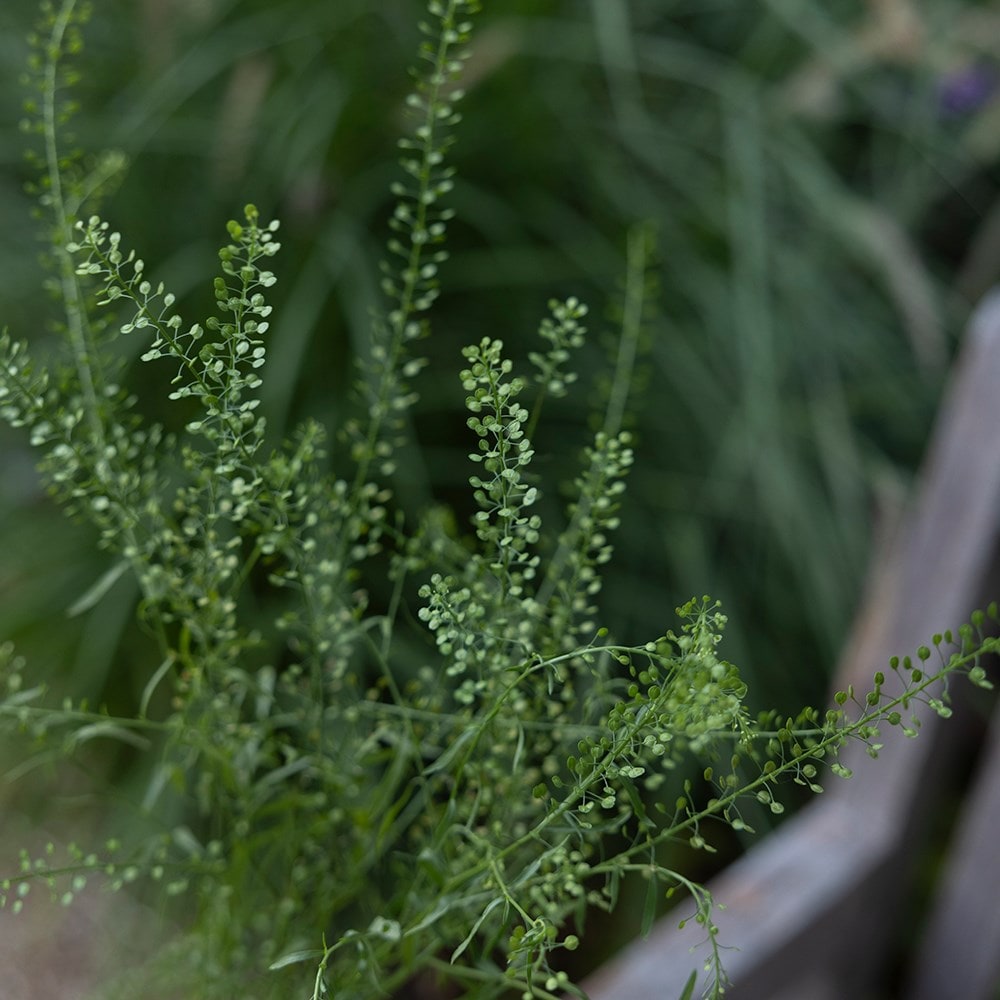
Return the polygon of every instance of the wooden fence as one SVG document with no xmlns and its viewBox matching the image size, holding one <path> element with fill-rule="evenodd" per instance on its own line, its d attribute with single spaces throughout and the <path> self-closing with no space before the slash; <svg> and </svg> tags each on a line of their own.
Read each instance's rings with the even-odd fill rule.
<svg viewBox="0 0 1000 1000">
<path fill-rule="evenodd" d="M 984 733 L 959 706 L 949 721 L 925 712 L 919 739 L 906 739 L 896 727 L 883 727 L 884 748 L 874 762 L 860 745 L 848 748 L 841 759 L 856 772 L 850 780 L 827 779 L 827 792 L 763 840 L 709 884 L 713 895 L 727 909 L 717 911 L 718 940 L 725 948 L 731 1000 L 949 1000 L 998 1000 L 1000 996 L 1000 708 Z M 957 628 L 973 609 L 1000 596 L 1000 290 L 987 297 L 974 315 L 938 418 L 913 505 L 885 555 L 879 561 L 835 683 L 868 691 L 874 670 L 884 668 L 890 655 L 912 653 L 935 633 Z M 693 970 L 704 966 L 708 953 L 701 928 L 692 923 L 680 931 L 677 916 L 667 915 L 652 931 L 594 974 L 584 986 L 591 1000 L 676 1000 Z M 928 862 L 922 853 L 933 821 L 954 813 L 955 788 L 964 790 L 932 891 L 917 892 L 918 879 L 927 879 Z M 899 937 L 903 927 L 915 928 L 901 944 Z"/>
</svg>

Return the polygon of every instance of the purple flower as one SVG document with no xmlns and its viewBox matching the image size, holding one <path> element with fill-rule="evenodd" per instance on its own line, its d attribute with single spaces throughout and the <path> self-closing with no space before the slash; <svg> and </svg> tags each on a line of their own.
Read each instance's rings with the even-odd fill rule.
<svg viewBox="0 0 1000 1000">
<path fill-rule="evenodd" d="M 969 65 L 954 71 L 941 78 L 938 85 L 938 103 L 940 112 L 943 117 L 956 117 L 968 115 L 978 109 L 993 97 L 997 89 L 998 80 L 996 71 L 991 67 L 980 65 Z"/>
</svg>

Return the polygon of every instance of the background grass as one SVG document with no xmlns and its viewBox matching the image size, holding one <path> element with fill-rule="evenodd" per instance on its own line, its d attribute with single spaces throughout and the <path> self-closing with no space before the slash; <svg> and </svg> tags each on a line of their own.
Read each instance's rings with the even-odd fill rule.
<svg viewBox="0 0 1000 1000">
<path fill-rule="evenodd" d="M 398 490 L 414 506 L 443 498 L 465 511 L 468 439 L 457 376 L 463 344 L 496 335 L 524 358 L 549 297 L 574 294 L 590 303 L 593 335 L 577 395 L 547 412 L 538 444 L 545 489 L 553 502 L 571 473 L 589 412 L 598 401 L 627 228 L 647 220 L 658 230 L 659 313 L 649 325 L 634 420 L 639 457 L 603 602 L 606 623 L 630 643 L 663 631 L 676 605 L 703 591 L 722 599 L 731 619 L 725 649 L 750 681 L 755 707 L 821 702 L 871 558 L 873 523 L 892 517 L 918 462 L 950 359 L 972 304 L 996 280 L 1000 257 L 997 191 L 1000 103 L 993 98 L 1000 6 L 956 0 L 822 3 L 817 0 L 493 0 L 486 5 L 468 72 L 449 262 L 412 424 L 418 448 L 402 470 Z M 245 0 L 101 0 L 88 35 L 76 133 L 84 149 L 122 148 L 133 164 L 105 209 L 191 317 L 211 312 L 210 275 L 225 221 L 251 199 L 283 225 L 264 400 L 276 436 L 308 413 L 334 428 L 349 410 L 354 350 L 368 335 L 410 65 L 421 0 Z M 69 620 L 65 610 L 108 566 L 87 530 L 68 524 L 39 491 L 25 440 L 0 428 L 0 631 L 70 693 L 127 704 L 151 669 L 131 620 L 135 591 L 122 580 L 91 613 Z M 0 322 L 32 340 L 49 337 L 21 152 L 17 80 L 34 3 L 7 0 L 0 20 Z M 170 419 L 154 365 L 134 371 L 148 413 Z"/>
</svg>

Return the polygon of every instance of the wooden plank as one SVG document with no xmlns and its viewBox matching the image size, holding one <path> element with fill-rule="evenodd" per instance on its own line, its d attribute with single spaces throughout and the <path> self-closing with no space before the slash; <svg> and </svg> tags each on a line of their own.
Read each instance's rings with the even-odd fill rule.
<svg viewBox="0 0 1000 1000">
<path fill-rule="evenodd" d="M 727 995 L 735 1000 L 773 1000 L 778 996 L 807 1000 L 852 995 L 879 972 L 904 898 L 910 865 L 950 760 L 949 750 L 959 727 L 924 713 L 921 738 L 907 741 L 896 728 L 885 731 L 879 761 L 870 760 L 862 747 L 846 748 L 843 759 L 856 773 L 770 835 L 709 885 L 714 897 L 728 908 L 717 913 L 719 943 L 727 948 L 725 963 L 735 985 Z M 1000 294 L 994 293 L 978 308 L 935 427 L 915 505 L 861 623 L 843 679 L 863 692 L 890 655 L 911 652 L 936 632 L 957 627 L 982 598 L 995 552 L 1000 515 Z M 634 943 L 583 984 L 591 1000 L 668 1000 L 679 995 L 692 968 L 702 967 L 710 951 L 695 928 L 676 929 L 683 906 L 658 924 L 647 940 Z M 965 995 L 951 986 L 943 995 Z"/>
<path fill-rule="evenodd" d="M 943 997 L 961 997 L 965 1000 L 994 1000 L 1000 993 L 1000 710 L 994 710 L 986 752 L 981 755 L 977 775 L 970 792 L 939 883 L 940 889 L 927 927 L 914 954 L 914 971 L 903 995 L 908 1000 L 939 1000 Z"/>
<path fill-rule="evenodd" d="M 862 888 L 878 878 L 881 867 L 889 862 L 897 840 L 885 813 L 858 827 L 856 816 L 840 802 L 829 800 L 801 812 L 713 881 L 710 887 L 717 901 L 727 906 L 716 913 L 719 943 L 727 949 L 723 962 L 735 985 L 731 995 L 773 998 L 781 990 L 819 976 L 819 981 L 798 991 L 796 1000 L 805 1000 L 830 986 L 824 970 L 834 961 L 838 949 L 837 926 L 843 922 L 864 921 Z M 702 968 L 710 953 L 701 928 L 690 923 L 683 931 L 676 928 L 677 917 L 687 915 L 682 904 L 675 915 L 660 920 L 647 940 L 636 942 L 591 977 L 583 986 L 591 1000 L 675 1000 L 692 970 Z"/>
</svg>

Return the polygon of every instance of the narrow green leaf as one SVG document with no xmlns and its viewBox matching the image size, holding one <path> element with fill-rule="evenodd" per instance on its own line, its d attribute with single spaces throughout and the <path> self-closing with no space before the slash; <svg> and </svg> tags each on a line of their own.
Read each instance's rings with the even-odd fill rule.
<svg viewBox="0 0 1000 1000">
<path fill-rule="evenodd" d="M 694 994 L 694 990 L 697 983 L 697 970 L 691 972 L 691 974 L 678 1000 L 691 1000 Z"/>
<path fill-rule="evenodd" d="M 2 708 L 8 709 L 24 705 L 44 695 L 46 690 L 44 686 L 40 685 L 29 689 L 18 691 L 12 694 L 9 694 L 3 699 Z"/>
<path fill-rule="evenodd" d="M 650 875 L 643 910 L 640 932 L 642 938 L 645 939 L 648 935 L 651 929 L 656 916 L 659 883 L 654 873 Z"/>
<path fill-rule="evenodd" d="M 141 750 L 149 749 L 149 740 L 125 726 L 111 720 L 105 722 L 97 722 L 82 727 L 72 733 L 69 743 L 74 749 L 78 746 L 97 738 L 110 738 L 133 746 Z"/>
<path fill-rule="evenodd" d="M 466 938 L 461 943 L 454 951 L 451 956 L 450 961 L 452 964 L 463 954 L 490 913 L 499 905 L 503 902 L 502 897 L 496 897 L 490 902 L 476 921 Z"/>
<path fill-rule="evenodd" d="M 172 657 L 168 656 L 157 669 L 147 683 L 144 688 L 139 707 L 139 718 L 146 718 L 149 703 L 155 690 L 174 662 Z"/>
<path fill-rule="evenodd" d="M 130 566 L 128 560 L 122 560 L 106 572 L 79 598 L 67 609 L 67 616 L 75 617 L 93 608 L 105 595 Z"/>
<path fill-rule="evenodd" d="M 308 961 L 312 962 L 323 957 L 323 951 L 316 949 L 308 949 L 290 952 L 277 959 L 268 966 L 269 971 L 276 971 L 287 966 Z"/>
<path fill-rule="evenodd" d="M 453 744 L 449 747 L 432 763 L 423 771 L 425 777 L 442 771 L 449 768 L 452 762 L 467 743 L 476 736 L 477 730 L 472 727 L 463 731 Z"/>
<path fill-rule="evenodd" d="M 442 916 L 451 910 L 454 904 L 454 897 L 450 896 L 446 896 L 441 898 L 430 912 L 414 925 L 406 929 L 403 936 L 410 936 L 416 934 L 432 925 Z"/>
</svg>

